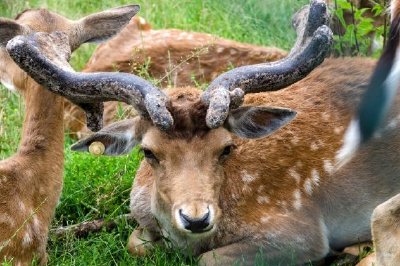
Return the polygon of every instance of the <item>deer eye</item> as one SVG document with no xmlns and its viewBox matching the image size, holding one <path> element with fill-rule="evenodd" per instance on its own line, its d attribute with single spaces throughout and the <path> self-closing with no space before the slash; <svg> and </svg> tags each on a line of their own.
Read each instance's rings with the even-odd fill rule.
<svg viewBox="0 0 400 266">
<path fill-rule="evenodd" d="M 225 147 L 222 151 L 220 155 L 220 160 L 223 160 L 227 158 L 231 153 L 233 149 L 233 145 L 229 145 Z"/>
<path fill-rule="evenodd" d="M 159 162 L 159 161 L 155 155 L 151 150 L 143 148 L 142 150 L 145 158 L 149 160 L 153 160 L 154 161 Z"/>
</svg>

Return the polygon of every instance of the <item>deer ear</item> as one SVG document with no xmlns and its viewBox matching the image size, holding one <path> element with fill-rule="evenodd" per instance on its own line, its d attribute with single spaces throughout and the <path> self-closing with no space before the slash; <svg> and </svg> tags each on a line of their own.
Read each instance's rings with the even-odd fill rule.
<svg viewBox="0 0 400 266">
<path fill-rule="evenodd" d="M 129 5 L 111 9 L 101 12 L 93 14 L 83 18 L 76 22 L 76 27 L 74 30 L 76 34 L 71 40 L 72 47 L 77 47 L 83 43 L 90 42 L 99 42 L 104 41 L 110 38 L 119 32 L 124 26 L 128 24 L 130 20 L 134 17 L 140 9 L 140 5 Z"/>
<path fill-rule="evenodd" d="M 231 111 L 224 125 L 225 128 L 237 136 L 250 139 L 264 137 L 272 133 L 292 120 L 295 116 L 296 112 L 292 110 L 283 108 L 262 107 L 244 106 Z"/>
<path fill-rule="evenodd" d="M 4 18 L 0 18 L 0 47 L 5 47 L 8 41 L 18 35 L 25 35 L 29 33 L 30 31 L 27 27 L 20 24 L 13 20 L 8 19 Z"/>
<path fill-rule="evenodd" d="M 141 141 L 141 138 L 148 127 L 148 123 L 144 122 L 140 117 L 135 117 L 137 118 L 119 121 L 111 124 L 90 136 L 78 142 L 70 148 L 74 151 L 89 152 L 95 155 L 109 155 L 111 156 L 127 154 Z"/>
</svg>

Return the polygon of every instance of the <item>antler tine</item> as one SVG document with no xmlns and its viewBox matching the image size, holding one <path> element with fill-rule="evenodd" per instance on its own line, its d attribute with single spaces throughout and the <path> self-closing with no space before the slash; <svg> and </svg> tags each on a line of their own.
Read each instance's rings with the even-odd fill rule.
<svg viewBox="0 0 400 266">
<path fill-rule="evenodd" d="M 332 41 L 332 32 L 326 25 L 328 21 L 327 7 L 323 0 L 312 0 L 310 5 L 299 11 L 295 17 L 294 22 L 298 37 L 295 45 L 287 57 L 277 62 L 268 63 L 239 67 L 225 73 L 216 78 L 209 86 L 202 96 L 202 100 L 209 105 L 206 120 L 208 127 L 213 128 L 217 128 L 223 124 L 228 114 L 230 108 L 237 108 L 243 101 L 244 93 L 250 93 L 279 90 L 300 80 L 313 70 L 317 66 L 322 63 L 329 52 Z"/>
<path fill-rule="evenodd" d="M 150 83 L 141 78 L 131 74 L 121 73 L 76 73 L 69 67 L 60 67 L 60 64 L 55 64 L 48 58 L 50 54 L 47 48 L 44 56 L 38 46 L 38 34 L 29 37 L 19 36 L 11 40 L 7 45 L 6 49 L 15 62 L 37 82 L 51 91 L 60 95 L 81 106 L 87 113 L 88 123 L 88 127 L 92 129 L 97 130 L 101 128 L 102 114 L 103 109 L 102 102 L 111 100 L 122 101 L 135 107 L 141 115 L 150 117 L 155 125 L 165 131 L 173 125 L 173 118 L 167 109 L 168 99 L 166 95 Z M 52 53 L 59 53 L 55 48 Z M 65 64 L 61 64 L 63 66 L 68 64 L 65 59 Z"/>
</svg>

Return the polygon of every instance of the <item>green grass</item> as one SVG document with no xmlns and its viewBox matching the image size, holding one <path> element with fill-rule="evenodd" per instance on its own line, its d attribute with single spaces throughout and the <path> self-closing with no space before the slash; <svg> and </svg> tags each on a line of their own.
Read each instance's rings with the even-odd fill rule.
<svg viewBox="0 0 400 266">
<path fill-rule="evenodd" d="M 286 49 L 290 49 L 296 34 L 291 29 L 291 15 L 308 0 L 218 0 L 179 0 L 175 1 L 167 0 L 135 1 L 143 6 L 139 14 L 156 28 L 175 28 L 212 33 L 223 37 L 256 44 L 272 45 Z M 65 166 L 65 183 L 60 203 L 57 208 L 53 226 L 67 225 L 104 217 L 111 218 L 129 212 L 129 192 L 135 172 L 142 157 L 136 150 L 130 155 L 117 158 L 94 157 L 69 151 L 72 140 L 67 138 L 65 148 L 66 157 Z M 125 248 L 127 238 L 133 229 L 132 225 L 122 224 L 114 231 L 94 234 L 85 239 L 76 239 L 72 237 L 61 240 L 51 237 L 48 248 L 50 259 L 50 265 L 196 265 L 195 258 L 185 258 L 177 251 L 159 248 L 150 256 L 141 259 L 131 258 Z M 133 2 L 124 0 L 102 1 L 74 0 L 69 1 L 51 0 L 1 0 L 0 5 L 0 16 L 12 18 L 25 8 L 44 7 L 55 10 L 68 17 L 76 19 L 86 14 Z M 0 159 L 5 159 L 17 150 L 23 116 L 23 108 L 20 97 L 7 91 L 0 85 Z M 81 69 L 94 50 L 95 45 L 84 45 L 73 55 L 72 64 L 75 69 Z"/>
</svg>

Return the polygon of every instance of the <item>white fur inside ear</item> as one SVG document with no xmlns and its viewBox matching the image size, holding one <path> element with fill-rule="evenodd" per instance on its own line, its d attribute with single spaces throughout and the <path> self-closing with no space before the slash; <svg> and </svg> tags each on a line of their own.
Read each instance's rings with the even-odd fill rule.
<svg viewBox="0 0 400 266">
<path fill-rule="evenodd" d="M 361 141 L 361 138 L 360 127 L 358 119 L 356 120 L 352 120 L 344 136 L 344 139 L 343 144 L 339 151 L 337 153 L 336 157 L 337 167 L 339 167 L 343 165 L 349 161 L 352 157 L 353 155 L 360 145 Z"/>
</svg>

